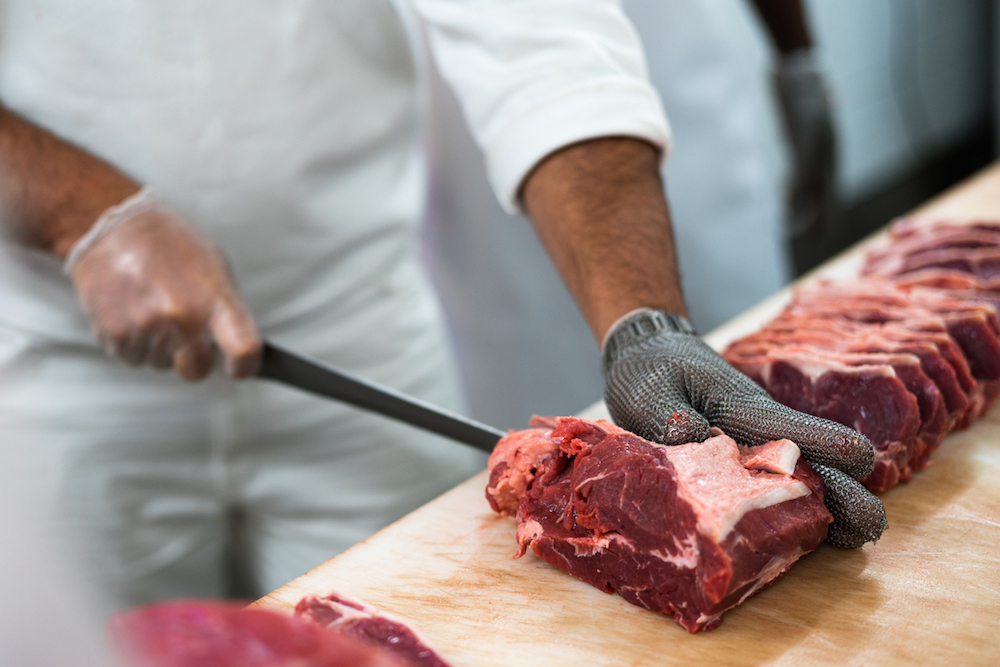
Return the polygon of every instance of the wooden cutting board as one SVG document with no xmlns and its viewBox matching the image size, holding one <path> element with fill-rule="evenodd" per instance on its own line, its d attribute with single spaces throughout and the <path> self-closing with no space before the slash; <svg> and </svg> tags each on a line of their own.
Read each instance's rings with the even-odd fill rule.
<svg viewBox="0 0 1000 667">
<path fill-rule="evenodd" d="M 822 545 L 772 586 L 726 614 L 720 629 L 691 636 L 667 618 L 634 606 L 576 580 L 529 553 L 515 561 L 515 520 L 495 517 L 484 498 L 484 472 L 254 604 L 288 611 L 306 594 L 338 590 L 410 619 L 455 666 L 664 665 L 809 665 L 816 664 L 893 665 L 929 664 L 1000 665 L 1000 404 L 969 430 L 949 435 L 934 458 L 934 464 L 907 483 L 882 494 L 890 526 L 878 544 L 849 552 Z M 933 216 L 1000 217 L 1000 166 L 995 166 L 918 211 Z M 755 328 L 779 310 L 790 294 L 786 289 L 706 337 L 717 348 Z M 855 274 L 866 246 L 879 241 L 880 233 L 838 257 L 804 279 Z M 600 404 L 581 414 L 588 417 L 604 416 Z"/>
</svg>

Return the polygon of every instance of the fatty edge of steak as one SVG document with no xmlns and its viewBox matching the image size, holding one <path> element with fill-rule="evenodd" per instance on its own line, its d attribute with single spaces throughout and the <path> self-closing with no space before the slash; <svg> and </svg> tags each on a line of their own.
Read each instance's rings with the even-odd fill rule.
<svg viewBox="0 0 1000 667">
<path fill-rule="evenodd" d="M 777 441 L 772 441 L 754 448 L 741 448 L 742 464 L 746 469 L 757 470 L 788 475 L 792 475 L 800 456 L 800 450 L 793 442 L 784 439 Z"/>
<path fill-rule="evenodd" d="M 811 491 L 805 484 L 788 475 L 761 471 L 753 473 L 744 466 L 738 446 L 732 438 L 720 433 L 702 443 L 666 447 L 668 458 L 676 470 L 678 495 L 692 507 L 697 517 L 697 527 L 699 532 L 717 544 L 722 542 L 746 513 L 809 495 Z M 791 464 L 798 460 L 798 447 L 789 440 L 780 444 L 786 451 L 779 457 L 786 466 L 791 457 L 790 450 L 794 448 L 795 457 Z"/>
<path fill-rule="evenodd" d="M 796 352 L 775 357 L 772 361 L 794 362 L 794 368 L 814 383 L 821 377 L 827 373 L 833 371 L 849 375 L 872 374 L 885 377 L 895 377 L 896 373 L 892 367 L 884 364 L 868 364 L 853 366 L 849 366 L 831 359 L 810 356 L 803 353 Z M 766 386 L 770 384 L 773 364 L 767 363 L 761 370 L 761 377 Z"/>
</svg>

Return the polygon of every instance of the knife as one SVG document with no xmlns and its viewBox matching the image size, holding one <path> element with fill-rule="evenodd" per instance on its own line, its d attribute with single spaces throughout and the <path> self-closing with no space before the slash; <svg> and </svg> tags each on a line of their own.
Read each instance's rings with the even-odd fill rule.
<svg viewBox="0 0 1000 667">
<path fill-rule="evenodd" d="M 354 375 L 322 362 L 292 352 L 270 342 L 264 341 L 262 361 L 257 377 L 276 381 L 308 392 L 337 400 L 398 420 L 490 453 L 499 440 L 507 433 Z"/>
</svg>

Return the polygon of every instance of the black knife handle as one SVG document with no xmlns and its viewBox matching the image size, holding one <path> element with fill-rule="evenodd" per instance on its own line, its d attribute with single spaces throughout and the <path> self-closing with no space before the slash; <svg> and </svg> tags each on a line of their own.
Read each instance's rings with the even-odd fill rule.
<svg viewBox="0 0 1000 667">
<path fill-rule="evenodd" d="M 302 390 L 337 400 L 398 420 L 471 446 L 489 453 L 506 433 L 468 418 L 455 414 L 392 389 L 353 375 L 329 365 L 291 352 L 265 341 L 261 366 L 257 376 L 284 383 Z"/>
</svg>

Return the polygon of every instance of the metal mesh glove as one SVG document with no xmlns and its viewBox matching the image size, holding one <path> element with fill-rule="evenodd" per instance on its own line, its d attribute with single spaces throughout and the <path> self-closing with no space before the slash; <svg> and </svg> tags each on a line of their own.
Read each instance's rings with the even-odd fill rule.
<svg viewBox="0 0 1000 667">
<path fill-rule="evenodd" d="M 603 367 L 606 382 L 605 401 L 616 424 L 651 441 L 671 445 L 703 441 L 710 436 L 710 426 L 718 427 L 738 442 L 752 446 L 785 437 L 796 443 L 807 460 L 827 483 L 826 504 L 835 518 L 827 540 L 838 547 L 855 548 L 878 538 L 887 524 L 882 503 L 856 480 L 872 472 L 875 451 L 867 438 L 846 426 L 797 411 L 774 401 L 765 390 L 734 368 L 696 336 L 688 320 L 672 313 L 642 309 L 630 314 L 614 326 L 604 342 Z"/>
<path fill-rule="evenodd" d="M 158 368 L 174 367 L 188 381 L 203 378 L 212 370 L 217 354 L 222 356 L 228 376 L 248 377 L 257 371 L 262 344 L 251 313 L 238 294 L 223 254 L 213 242 L 145 188 L 121 204 L 107 210 L 70 251 L 65 265 L 96 335 L 110 355 L 135 365 L 148 364 Z"/>
</svg>

